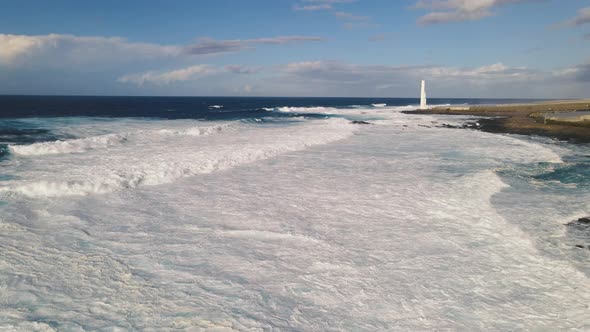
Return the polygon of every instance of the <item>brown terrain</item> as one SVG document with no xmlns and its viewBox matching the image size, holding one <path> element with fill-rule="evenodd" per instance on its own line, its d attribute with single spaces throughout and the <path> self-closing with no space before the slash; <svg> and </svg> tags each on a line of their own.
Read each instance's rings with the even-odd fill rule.
<svg viewBox="0 0 590 332">
<path fill-rule="evenodd" d="M 590 100 L 580 100 L 576 101 L 555 101 L 524 104 L 489 105 L 463 107 L 438 107 L 428 110 L 408 111 L 403 113 L 412 114 L 438 114 L 483 116 L 488 118 L 479 120 L 480 129 L 488 132 L 546 136 L 561 140 L 565 140 L 577 143 L 590 143 L 590 120 L 581 119 L 576 121 L 566 120 L 561 120 L 560 114 L 583 111 L 590 111 Z"/>
</svg>

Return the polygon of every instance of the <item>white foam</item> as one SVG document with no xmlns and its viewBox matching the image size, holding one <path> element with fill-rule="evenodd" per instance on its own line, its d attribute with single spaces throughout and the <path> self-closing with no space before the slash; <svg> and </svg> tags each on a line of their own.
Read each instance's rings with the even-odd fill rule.
<svg viewBox="0 0 590 332">
<path fill-rule="evenodd" d="M 204 136 L 220 132 L 231 126 L 228 123 L 223 125 L 205 126 L 197 126 L 180 129 L 164 129 L 152 131 L 139 130 L 139 131 L 114 134 L 110 134 L 84 138 L 49 142 L 36 143 L 28 145 L 13 145 L 9 146 L 10 151 L 15 154 L 26 156 L 33 156 L 68 153 L 81 153 L 96 149 L 103 149 L 126 143 L 129 140 L 140 140 L 153 139 L 156 134 L 165 135 L 179 135 Z"/>
<path fill-rule="evenodd" d="M 304 113 L 327 114 L 337 114 L 343 110 L 339 109 L 330 107 L 279 107 L 275 109 L 277 110 L 286 113 Z"/>
<path fill-rule="evenodd" d="M 13 145 L 9 146 L 10 152 L 21 155 L 29 155 L 33 156 L 38 155 L 68 153 L 78 153 L 87 151 L 93 149 L 105 148 L 124 143 L 127 139 L 126 135 L 111 134 L 102 136 L 68 140 L 63 141 L 61 140 L 50 142 L 37 143 L 29 145 Z"/>
<path fill-rule="evenodd" d="M 231 127 L 231 125 L 227 124 L 222 125 L 208 126 L 198 126 L 192 127 L 185 129 L 162 129 L 157 132 L 161 134 L 174 135 L 202 136 L 205 136 L 221 132 Z"/>
<path fill-rule="evenodd" d="M 262 230 L 233 230 L 229 231 L 218 232 L 218 236 L 224 236 L 245 239 L 264 241 L 285 241 L 304 242 L 302 243 L 309 242 L 315 243 L 319 241 L 318 240 L 305 236 L 287 233 L 281 233 Z"/>
<path fill-rule="evenodd" d="M 8 195 L 16 193 L 32 197 L 50 197 L 73 195 L 101 194 L 121 189 L 134 188 L 140 185 L 154 185 L 172 182 L 179 178 L 221 170 L 262 159 L 269 158 L 286 152 L 302 150 L 309 147 L 328 143 L 348 137 L 358 128 L 342 119 L 328 119 L 294 127 L 290 130 L 251 128 L 244 127 L 244 134 L 248 134 L 244 140 L 233 136 L 219 142 L 211 141 L 198 145 L 190 136 L 200 136 L 219 131 L 223 127 L 193 128 L 183 131 L 164 131 L 176 136 L 164 141 L 142 141 L 142 145 L 132 145 L 76 159 L 66 158 L 54 161 L 52 173 L 48 174 L 44 171 L 37 175 L 27 176 L 28 181 L 17 181 L 11 185 L 0 188 L 0 192 Z M 75 170 L 70 169 L 72 164 L 77 165 Z M 184 140 L 178 135 L 185 135 Z"/>
<path fill-rule="evenodd" d="M 389 106 L 386 104 L 373 104 L 369 106 L 353 105 L 347 108 L 323 107 L 287 107 L 269 108 L 264 110 L 272 110 L 287 113 L 308 113 L 332 115 L 348 115 L 352 116 L 357 115 L 385 115 L 393 113 L 398 113 L 404 111 L 413 111 L 418 109 L 419 105 Z M 429 105 L 429 108 L 437 107 L 443 105 Z"/>
<path fill-rule="evenodd" d="M 416 105 L 407 105 L 403 106 L 396 106 L 388 107 L 385 109 L 392 111 L 398 112 L 407 111 L 417 110 L 418 106 Z"/>
<path fill-rule="evenodd" d="M 498 176 L 495 169 L 541 161 L 556 160 L 564 151 L 539 142 L 481 132 L 417 126 L 433 119 L 428 115 L 408 115 L 385 110 L 383 120 L 372 126 L 351 125 L 345 120 L 308 120 L 260 125 L 237 123 L 230 134 L 197 136 L 174 133 L 191 127 L 160 120 L 143 140 L 133 140 L 104 149 L 94 149 L 81 154 L 40 155 L 4 172 L 15 172 L 21 179 L 0 182 L 10 189 L 52 180 L 47 189 L 31 188 L 33 199 L 6 190 L 2 199 L 10 203 L 0 207 L 0 330 L 191 330 L 240 331 L 293 330 L 310 331 L 483 330 L 587 330 L 589 294 L 588 279 L 561 251 L 559 238 L 549 237 L 549 245 L 558 247 L 555 255 L 546 256 L 536 245 L 543 230 L 555 221 L 558 229 L 588 206 L 588 192 L 567 190 L 557 193 L 549 191 L 539 197 L 539 188 L 528 189 Z M 84 188 L 87 184 L 105 185 L 107 195 L 58 197 L 67 194 L 102 192 L 101 186 Z M 517 224 L 526 218 L 535 219 L 528 229 Z M 153 181 L 161 186 L 141 186 Z M 58 196 L 48 200 L 37 196 Z M 135 189 L 120 190 L 124 185 Z"/>
</svg>

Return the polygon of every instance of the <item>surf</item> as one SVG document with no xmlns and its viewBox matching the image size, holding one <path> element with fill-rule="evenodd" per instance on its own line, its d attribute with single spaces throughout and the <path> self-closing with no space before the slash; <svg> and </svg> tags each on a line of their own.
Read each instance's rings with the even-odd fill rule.
<svg viewBox="0 0 590 332">
<path fill-rule="evenodd" d="M 39 143 L 30 148 L 31 154 L 46 155 L 48 159 L 34 159 L 35 164 L 51 165 L 50 168 L 42 167 L 40 171 L 34 167 L 27 174 L 25 181 L 7 181 L 0 189 L 4 195 L 18 194 L 33 197 L 53 197 L 75 195 L 101 194 L 123 189 L 130 189 L 142 185 L 156 185 L 171 182 L 180 178 L 222 170 L 289 152 L 302 150 L 313 146 L 325 144 L 349 137 L 359 128 L 342 119 L 327 119 L 329 120 L 310 121 L 284 127 L 276 126 L 266 128 L 244 124 L 230 136 L 222 136 L 202 142 L 202 138 L 221 131 L 225 126 L 200 127 L 183 130 L 162 129 L 143 136 L 143 140 L 132 144 L 127 140 L 116 149 L 111 145 L 106 151 L 93 150 L 79 156 L 60 156 L 51 159 L 52 152 L 78 153 L 91 143 L 97 142 L 94 138 L 83 140 L 83 144 L 73 145 L 76 141 L 67 146 L 75 146 L 75 149 L 56 149 L 55 146 L 62 147 L 62 143 Z M 105 147 L 103 142 L 97 146 L 92 144 L 92 148 Z M 159 138 L 162 134 L 170 136 L 165 139 Z M 75 170 L 69 169 L 70 165 L 77 165 Z"/>
</svg>

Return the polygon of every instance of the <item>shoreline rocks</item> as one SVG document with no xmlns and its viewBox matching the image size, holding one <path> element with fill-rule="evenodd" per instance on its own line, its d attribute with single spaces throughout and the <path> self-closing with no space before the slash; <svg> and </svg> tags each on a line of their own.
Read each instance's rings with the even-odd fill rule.
<svg viewBox="0 0 590 332">
<path fill-rule="evenodd" d="M 495 133 L 508 133 L 513 134 L 545 136 L 573 143 L 590 143 L 590 131 L 588 127 L 572 125 L 571 123 L 545 123 L 545 121 L 540 121 L 536 115 L 550 110 L 557 112 L 570 112 L 573 110 L 587 110 L 588 101 L 556 101 L 552 102 L 546 102 L 526 104 L 491 105 L 477 105 L 467 108 L 444 107 L 425 110 L 407 111 L 402 112 L 408 114 L 464 115 L 477 116 L 486 117 L 478 120 L 480 126 L 472 129 L 478 129 L 486 132 Z"/>
</svg>

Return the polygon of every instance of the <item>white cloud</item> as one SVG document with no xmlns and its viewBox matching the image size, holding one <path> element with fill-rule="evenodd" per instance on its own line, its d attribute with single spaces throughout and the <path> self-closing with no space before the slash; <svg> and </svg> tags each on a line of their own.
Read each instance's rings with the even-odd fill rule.
<svg viewBox="0 0 590 332">
<path fill-rule="evenodd" d="M 251 67 L 240 65 L 228 65 L 224 67 L 224 71 L 236 74 L 253 74 L 258 72 L 263 68 L 259 67 Z"/>
<path fill-rule="evenodd" d="M 444 23 L 457 22 L 481 19 L 493 15 L 492 9 L 498 6 L 512 3 L 541 1 L 539 0 L 420 0 L 412 7 L 419 9 L 424 9 L 431 10 L 431 12 L 421 17 L 418 22 L 422 25 L 439 24 Z"/>
<path fill-rule="evenodd" d="M 590 7 L 585 7 L 587 8 L 583 8 L 579 9 L 577 15 L 566 22 L 566 25 L 575 26 L 586 24 L 590 23 Z"/>
<path fill-rule="evenodd" d="M 304 42 L 309 41 L 314 42 L 323 41 L 323 38 L 319 37 L 311 36 L 278 36 L 280 37 L 267 38 L 263 38 L 251 39 L 241 40 L 244 44 L 284 44 L 294 42 Z"/>
<path fill-rule="evenodd" d="M 327 10 L 331 10 L 335 4 L 350 3 L 357 1 L 355 0 L 303 0 L 303 4 L 293 5 L 293 9 L 297 11 L 312 11 Z"/>
<path fill-rule="evenodd" d="M 453 97 L 505 97 L 524 98 L 531 97 L 562 98 L 580 96 L 586 91 L 590 80 L 590 65 L 585 64 L 549 71 L 536 70 L 524 67 L 510 66 L 500 62 L 483 66 L 465 67 L 436 65 L 422 66 L 363 65 L 333 61 L 319 61 L 290 62 L 284 65 L 261 67 L 252 67 L 241 65 L 214 66 L 205 64 L 167 71 L 152 71 L 119 77 L 119 82 L 133 84 L 146 89 L 161 88 L 172 83 L 185 82 L 174 87 L 174 91 L 197 89 L 201 90 L 212 86 L 237 95 L 257 93 L 256 94 L 283 96 L 412 96 L 416 94 L 418 82 L 422 79 L 427 79 L 435 95 Z M 264 80 L 256 80 L 256 85 L 252 85 L 254 75 L 264 70 Z"/>
<path fill-rule="evenodd" d="M 284 36 L 239 40 L 225 40 L 203 39 L 193 45 L 166 45 L 132 42 L 120 37 L 87 37 L 57 34 L 41 35 L 22 35 L 0 34 L 0 65 L 16 65 L 31 62 L 51 66 L 62 65 L 82 65 L 100 63 L 136 62 L 142 60 L 182 57 L 235 52 L 253 48 L 257 45 L 278 45 L 296 42 L 313 42 L 322 41 L 321 37 L 307 36 Z"/>
<path fill-rule="evenodd" d="M 501 63 L 472 68 L 451 67 L 439 66 L 401 66 L 359 65 L 328 61 L 313 61 L 309 62 L 300 62 L 288 64 L 282 68 L 283 72 L 312 79 L 358 82 L 365 80 L 371 80 L 375 81 L 396 79 L 401 76 L 409 78 L 418 78 L 420 77 L 436 79 L 487 80 L 523 80 L 532 79 L 538 76 L 540 72 L 522 67 L 508 67 Z"/>
<path fill-rule="evenodd" d="M 349 3 L 356 2 L 356 0 L 303 0 L 306 2 L 324 3 L 329 3 L 333 4 L 342 3 Z"/>
<path fill-rule="evenodd" d="M 377 27 L 378 25 L 369 22 L 370 18 L 371 17 L 358 15 L 349 12 L 339 11 L 335 11 L 335 5 L 355 2 L 357 0 L 303 0 L 302 4 L 295 5 L 293 9 L 297 11 L 311 11 L 328 10 L 336 17 L 345 21 L 344 27 L 348 29 L 362 28 L 373 27 Z"/>
<path fill-rule="evenodd" d="M 186 68 L 163 72 L 157 72 L 153 71 L 137 74 L 126 75 L 118 79 L 119 82 L 126 83 L 134 83 L 139 85 L 143 85 L 149 83 L 160 85 L 163 85 L 178 81 L 186 81 L 199 76 L 203 76 L 217 72 L 218 70 L 208 65 L 194 65 Z"/>
<path fill-rule="evenodd" d="M 277 36 L 279 37 L 236 40 L 216 40 L 208 38 L 201 38 L 198 43 L 184 47 L 184 53 L 191 55 L 215 54 L 222 53 L 235 52 L 247 49 L 251 49 L 255 47 L 255 45 L 278 45 L 297 42 L 316 42 L 323 41 L 322 37 L 308 36 Z"/>
<path fill-rule="evenodd" d="M 361 16 L 346 12 L 335 12 L 334 15 L 339 18 L 347 20 L 356 21 L 366 21 L 370 18 L 367 16 Z"/>
<path fill-rule="evenodd" d="M 554 76 L 562 79 L 568 81 L 584 82 L 586 83 L 590 82 L 590 63 L 585 63 L 587 64 L 582 64 L 575 66 L 558 70 L 553 72 Z"/>
<path fill-rule="evenodd" d="M 581 80 L 574 81 L 571 77 L 558 78 L 553 72 L 510 66 L 500 63 L 474 67 L 440 66 L 407 66 L 363 65 L 331 61 L 309 61 L 289 63 L 278 68 L 279 76 L 270 79 L 271 86 L 265 88 L 289 91 L 295 95 L 322 96 L 411 96 L 416 94 L 418 81 L 426 78 L 439 96 L 504 97 L 536 97 L 543 96 L 548 87 L 558 85 L 564 82 L 575 84 Z"/>
<path fill-rule="evenodd" d="M 310 11 L 327 10 L 332 9 L 332 6 L 333 5 L 325 3 L 327 4 L 309 5 L 295 5 L 293 8 L 294 10 L 299 11 Z"/>
<path fill-rule="evenodd" d="M 46 35 L 22 35 L 0 34 L 0 64 L 10 64 L 27 61 L 34 57 L 39 57 L 48 61 L 58 61 L 53 57 L 58 56 L 62 61 L 72 63 L 90 63 L 98 61 L 114 61 L 133 60 L 149 58 L 171 57 L 179 55 L 181 48 L 177 46 L 173 46 L 144 43 L 134 43 L 118 37 L 83 37 L 71 35 L 50 34 Z"/>
<path fill-rule="evenodd" d="M 473 68 L 441 67 L 433 67 L 425 71 L 426 75 L 434 78 L 470 80 L 476 82 L 505 81 L 509 82 L 533 80 L 541 78 L 543 73 L 523 67 L 508 67 L 501 63 L 494 64 Z"/>
<path fill-rule="evenodd" d="M 262 69 L 258 67 L 249 67 L 241 65 L 229 65 L 222 67 L 216 67 L 204 64 L 168 71 L 150 71 L 142 73 L 131 74 L 120 77 L 118 81 L 122 83 L 132 83 L 141 86 L 147 83 L 158 85 L 165 85 L 176 82 L 194 80 L 205 76 L 222 73 L 241 74 L 254 74 Z"/>
<path fill-rule="evenodd" d="M 303 0 L 303 2 L 311 3 L 326 4 L 335 4 L 352 3 L 357 1 L 355 0 Z"/>
<path fill-rule="evenodd" d="M 393 38 L 394 35 L 392 34 L 385 33 L 381 33 L 379 34 L 373 35 L 368 38 L 369 41 L 374 42 L 382 42 Z"/>
</svg>

